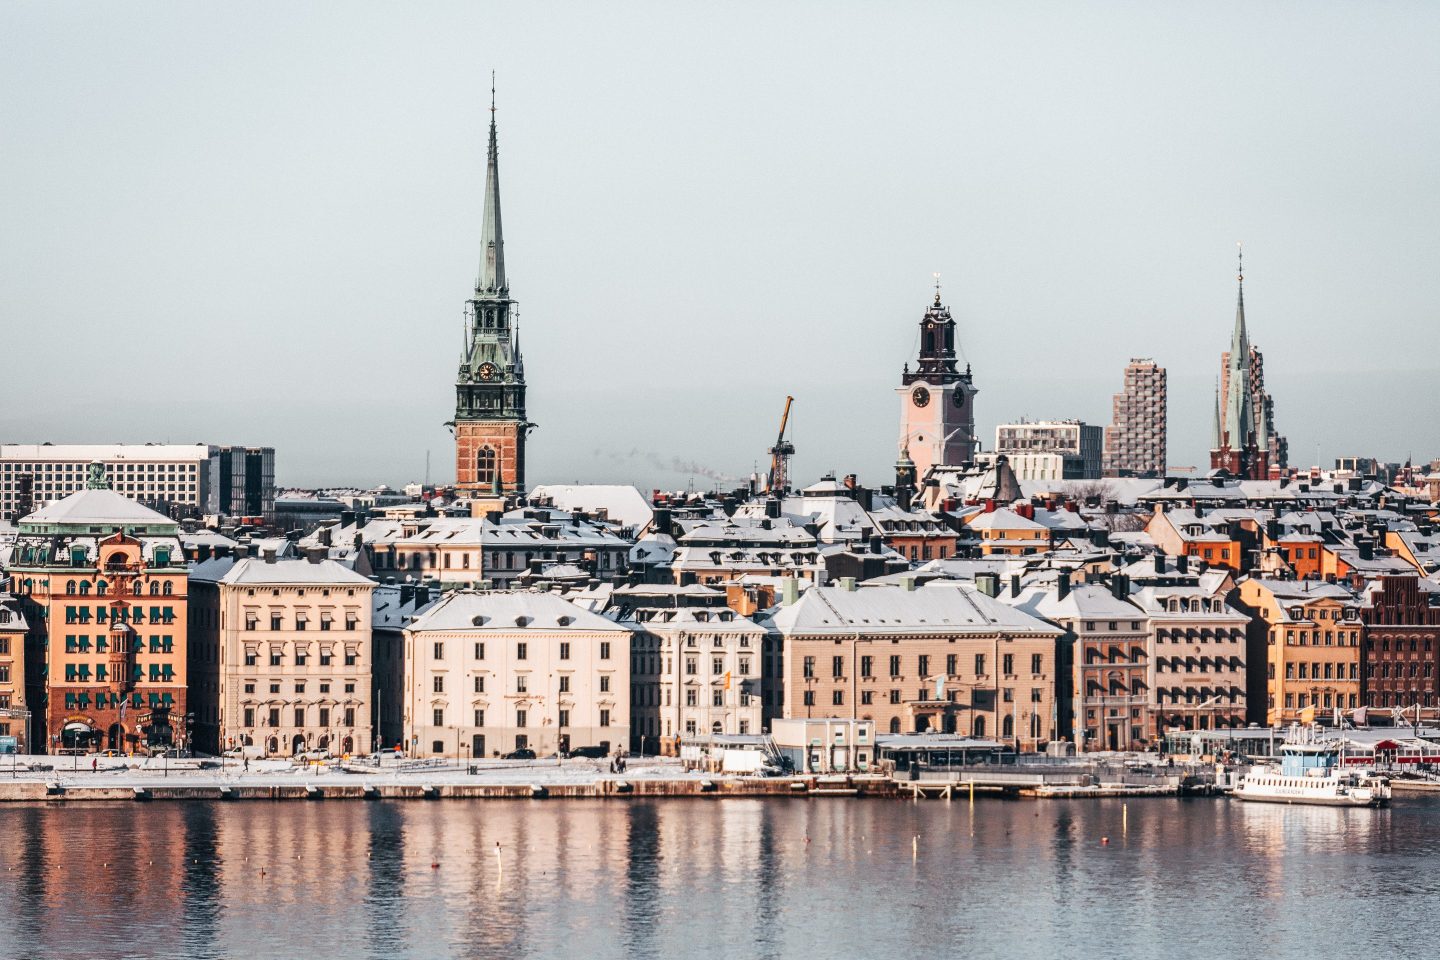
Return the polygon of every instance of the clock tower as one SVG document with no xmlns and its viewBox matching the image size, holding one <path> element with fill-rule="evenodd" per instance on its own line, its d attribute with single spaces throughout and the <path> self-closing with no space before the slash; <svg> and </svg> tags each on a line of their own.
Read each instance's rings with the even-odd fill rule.
<svg viewBox="0 0 1440 960">
<path fill-rule="evenodd" d="M 938 280 L 934 300 L 920 320 L 920 350 L 915 371 L 906 365 L 897 391 L 901 402 L 899 450 L 913 463 L 914 476 L 922 483 L 933 465 L 955 466 L 973 461 L 978 451 L 975 433 L 973 398 L 977 393 L 968 364 L 963 372 L 958 369 L 956 355 L 956 325 L 949 308 L 942 304 Z"/>
<path fill-rule="evenodd" d="M 457 488 L 482 495 L 524 492 L 525 486 L 525 440 L 534 425 L 526 419 L 524 368 L 518 341 L 518 308 L 510 295 L 505 270 L 498 174 L 498 155 L 494 95 L 492 87 L 481 262 L 473 298 L 466 303 L 465 350 L 457 375 L 455 419 L 451 422 L 455 435 Z"/>
</svg>

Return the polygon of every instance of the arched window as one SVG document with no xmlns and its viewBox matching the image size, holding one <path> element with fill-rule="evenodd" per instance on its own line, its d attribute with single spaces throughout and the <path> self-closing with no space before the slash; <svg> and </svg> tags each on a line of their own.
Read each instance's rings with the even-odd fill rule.
<svg viewBox="0 0 1440 960">
<path fill-rule="evenodd" d="M 974 717 L 972 736 L 977 737 L 984 737 L 986 733 L 986 718 L 983 715 Z"/>
<path fill-rule="evenodd" d="M 171 596 L 173 592 L 173 585 L 169 580 L 163 583 L 162 594 L 166 596 Z"/>
<path fill-rule="evenodd" d="M 149 594 L 152 596 L 160 596 L 160 587 L 159 583 L 155 581 L 151 581 L 149 585 Z"/>
<path fill-rule="evenodd" d="M 73 595 L 77 592 L 77 583 L 73 580 L 68 580 L 65 593 Z"/>
<path fill-rule="evenodd" d="M 107 594 L 108 586 L 106 582 L 100 579 L 97 584 L 97 588 L 96 592 L 98 596 L 104 596 Z"/>
<path fill-rule="evenodd" d="M 132 583 L 132 594 L 137 596 L 142 595 L 143 587 L 140 581 L 137 580 Z"/>
<path fill-rule="evenodd" d="M 87 581 L 81 581 L 79 584 L 79 593 L 83 596 L 88 595 L 90 591 L 90 583 Z"/>
<path fill-rule="evenodd" d="M 496 454 L 493 448 L 486 446 L 481 448 L 477 454 L 477 482 L 483 484 L 493 483 L 496 478 L 496 467 L 497 461 Z"/>
<path fill-rule="evenodd" d="M 889 723 L 889 732 L 892 734 L 896 734 L 900 733 L 901 723 L 899 716 L 892 716 Z"/>
<path fill-rule="evenodd" d="M 1002 738 L 1008 739 L 1014 737 L 1014 718 L 1012 714 L 1007 714 L 1003 717 L 1002 724 Z"/>
</svg>

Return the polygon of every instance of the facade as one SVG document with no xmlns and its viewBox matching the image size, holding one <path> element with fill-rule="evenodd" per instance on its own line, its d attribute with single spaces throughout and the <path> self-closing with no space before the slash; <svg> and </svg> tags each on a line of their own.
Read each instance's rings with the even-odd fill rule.
<svg viewBox="0 0 1440 960">
<path fill-rule="evenodd" d="M 1251 479 L 1268 479 L 1279 474 L 1288 464 L 1288 445 L 1284 438 L 1275 434 L 1273 399 L 1265 392 L 1263 380 L 1263 357 L 1250 345 L 1245 320 L 1242 271 L 1238 278 L 1237 310 L 1230 349 L 1222 355 L 1222 371 L 1216 394 L 1215 413 L 1212 434 L 1211 468 L 1225 471 L 1233 476 Z"/>
<path fill-rule="evenodd" d="M 223 513 L 235 516 L 271 516 L 274 502 L 273 448 L 250 448 L 209 445 L 135 444 L 82 445 L 0 444 L 0 520 L 15 519 L 86 488 L 92 462 L 101 464 L 110 489 L 170 517 Z M 237 512 L 235 506 L 258 506 L 260 510 Z"/>
<path fill-rule="evenodd" d="M 679 755 L 679 744 L 703 734 L 753 735 L 763 732 L 762 665 L 768 635 L 763 628 L 727 607 L 649 607 L 629 604 L 615 611 L 617 622 L 631 629 L 631 726 L 637 749 L 647 747 L 666 755 Z"/>
<path fill-rule="evenodd" d="M 676 583 L 723 584 L 745 576 L 794 577 L 818 583 L 825 579 L 826 570 L 817 535 L 806 528 L 783 518 L 742 518 L 738 516 L 697 523 L 679 537 L 670 565 Z"/>
<path fill-rule="evenodd" d="M 457 402 L 454 422 L 457 487 L 462 491 L 483 495 L 518 492 L 525 488 L 525 440 L 532 425 L 526 420 L 524 366 L 518 342 L 518 311 L 509 290 L 505 269 L 499 186 L 497 137 L 493 103 L 488 150 L 481 265 L 473 297 L 467 304 L 466 344 L 456 383 Z"/>
<path fill-rule="evenodd" d="M 28 624 L 18 601 L 8 594 L 0 592 L 0 752 L 29 753 L 29 723 L 30 713 L 27 707 L 25 658 Z"/>
<path fill-rule="evenodd" d="M 1112 424 L 1106 428 L 1104 440 L 1104 474 L 1108 476 L 1165 476 L 1167 462 L 1167 371 L 1148 358 L 1137 358 L 1130 361 L 1125 370 L 1123 391 L 1112 398 Z"/>
<path fill-rule="evenodd" d="M 426 585 L 406 584 L 376 584 L 372 593 L 371 637 L 372 641 L 372 713 L 376 744 L 404 750 L 405 656 L 405 629 L 434 602 L 431 591 Z"/>
<path fill-rule="evenodd" d="M 263 557 L 211 560 L 198 564 L 192 574 L 192 702 L 197 742 L 213 754 L 241 746 L 258 746 L 266 755 L 291 756 L 322 750 L 337 755 L 370 752 L 373 745 L 371 619 L 373 582 L 315 551 L 306 559 L 278 559 L 268 550 Z"/>
<path fill-rule="evenodd" d="M 527 749 L 547 755 L 595 745 L 611 753 L 630 743 L 630 630 L 548 592 L 456 592 L 446 595 L 406 628 L 405 736 L 410 753 L 417 756 L 481 757 Z"/>
<path fill-rule="evenodd" d="M 1093 479 L 1101 477 L 1103 438 L 1102 428 L 1086 424 L 1078 420 L 1022 421 L 997 425 L 995 451 L 1007 455 L 1011 466 L 1019 479 Z M 1030 457 L 1036 457 L 1034 467 L 1046 466 L 1051 475 L 1031 477 L 1027 472 L 1031 464 Z M 1063 475 L 1053 472 L 1058 467 Z"/>
<path fill-rule="evenodd" d="M 1252 665 L 1251 717 L 1272 726 L 1332 719 L 1337 710 L 1351 711 L 1361 705 L 1360 643 L 1363 626 L 1354 594 L 1339 585 L 1313 581 L 1284 581 L 1250 578 L 1238 583 L 1239 606 L 1253 618 L 1247 658 Z M 1264 674 L 1254 671 L 1253 665 L 1265 662 Z M 1260 697 L 1255 696 L 1262 677 L 1265 687 Z"/>
<path fill-rule="evenodd" d="M 901 585 L 857 585 L 848 581 L 838 586 L 813 588 L 773 613 L 765 625 L 779 638 L 784 660 L 784 718 L 791 719 L 855 718 L 874 722 L 877 732 L 940 732 L 997 738 L 1032 752 L 1054 737 L 1058 629 L 981 593 L 972 585 L 947 581 L 916 587 L 913 580 Z"/>
<path fill-rule="evenodd" d="M 187 569 L 175 522 L 107 488 L 103 469 L 97 464 L 90 476 L 90 487 L 21 519 L 10 571 L 10 585 L 31 629 L 26 653 L 27 699 L 32 715 L 31 750 L 140 750 L 187 746 Z"/>
<path fill-rule="evenodd" d="M 791 769 L 797 772 L 823 774 L 863 773 L 874 769 L 877 758 L 874 721 L 850 718 L 790 719 L 776 719 L 773 726 L 772 738 L 778 751 L 788 762 Z"/>
<path fill-rule="evenodd" d="M 1199 585 L 1148 586 L 1131 594 L 1131 600 L 1145 612 L 1151 633 L 1151 645 L 1149 686 L 1153 694 L 1153 708 L 1159 727 L 1170 730 L 1187 730 L 1243 727 L 1247 721 L 1246 629 L 1250 619 L 1227 604 L 1223 594 Z"/>
<path fill-rule="evenodd" d="M 905 364 L 898 393 L 901 403 L 899 450 L 912 463 L 918 478 L 923 481 L 931 467 L 937 465 L 957 465 L 975 460 L 979 445 L 975 431 L 973 398 L 977 392 L 968 363 L 963 373 L 957 368 L 956 325 L 949 308 L 942 304 L 938 284 L 934 301 L 920 320 L 920 351 L 915 371 Z"/>
<path fill-rule="evenodd" d="M 1412 576 L 1382 576 L 1367 588 L 1359 611 L 1366 630 L 1362 651 L 1363 703 L 1370 707 L 1392 709 L 1436 706 L 1440 688 L 1440 584 Z"/>
</svg>

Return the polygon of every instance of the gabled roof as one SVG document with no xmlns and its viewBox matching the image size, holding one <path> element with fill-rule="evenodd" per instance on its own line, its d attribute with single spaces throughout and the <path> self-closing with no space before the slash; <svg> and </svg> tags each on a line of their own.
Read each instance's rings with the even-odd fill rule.
<svg viewBox="0 0 1440 960">
<path fill-rule="evenodd" d="M 628 630 L 608 619 L 585 609 L 553 593 L 533 591 L 497 591 L 483 592 L 459 591 L 447 595 L 413 622 L 410 629 L 416 631 L 512 633 L 527 630 L 550 633 L 561 631 L 577 633 L 619 633 L 628 635 Z"/>
<path fill-rule="evenodd" d="M 805 592 L 795 603 L 775 609 L 767 624 L 787 635 L 854 635 L 858 633 L 940 635 L 962 633 L 991 634 L 1000 631 L 1038 635 L 1058 635 L 1060 631 L 1038 619 L 979 592 L 974 586 L 956 581 L 937 581 L 914 590 L 892 585 L 872 586 L 861 584 L 851 591 L 841 587 L 816 587 Z"/>
<path fill-rule="evenodd" d="M 21 519 L 20 523 L 27 526 L 44 525 L 131 526 L 167 526 L 176 529 L 175 521 L 110 489 L 86 489 L 49 504 Z"/>
</svg>

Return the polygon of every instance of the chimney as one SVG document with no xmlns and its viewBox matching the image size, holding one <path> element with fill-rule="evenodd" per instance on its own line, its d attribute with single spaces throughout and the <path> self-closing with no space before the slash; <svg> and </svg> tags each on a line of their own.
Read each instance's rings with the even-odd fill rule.
<svg viewBox="0 0 1440 960">
<path fill-rule="evenodd" d="M 401 585 L 400 590 L 400 603 L 403 605 L 409 604 L 415 597 L 415 588 L 412 584 L 406 583 Z"/>
<path fill-rule="evenodd" d="M 320 564 L 328 558 L 328 550 L 324 547 L 310 547 L 306 549 L 306 558 L 309 563 L 314 564 Z"/>
<path fill-rule="evenodd" d="M 903 587 L 906 592 L 914 592 L 916 588 L 916 578 L 912 577 L 905 577 L 901 582 Z"/>
<path fill-rule="evenodd" d="M 998 574 L 991 572 L 982 572 L 975 575 L 975 584 L 978 591 L 988 597 L 997 597 L 999 593 L 999 585 L 1000 579 Z M 913 589 L 913 578 L 906 578 L 907 589 Z"/>
<path fill-rule="evenodd" d="M 880 535 L 876 534 L 869 537 L 870 552 L 878 555 L 883 552 L 883 540 Z"/>
<path fill-rule="evenodd" d="M 858 480 L 857 475 L 853 473 L 846 475 L 843 479 L 843 486 L 848 490 L 853 491 L 857 488 Z"/>
<path fill-rule="evenodd" d="M 778 519 L 781 515 L 781 503 L 778 498 L 773 497 L 766 499 L 765 508 L 765 517 L 772 519 Z"/>
<path fill-rule="evenodd" d="M 787 577 L 782 579 L 782 603 L 787 606 L 792 605 L 798 600 L 798 580 L 794 577 Z"/>
<path fill-rule="evenodd" d="M 431 589 L 429 585 L 425 584 L 420 584 L 415 587 L 415 598 L 417 607 L 422 607 L 428 604 L 430 600 Z"/>
<path fill-rule="evenodd" d="M 236 544 L 232 551 L 232 555 L 237 561 L 247 559 L 251 553 L 251 544 L 247 541 L 241 541 Z"/>
<path fill-rule="evenodd" d="M 1179 574 L 1188 574 L 1189 570 L 1189 556 L 1183 553 L 1176 557 L 1176 569 Z"/>
<path fill-rule="evenodd" d="M 273 547 L 267 547 L 262 550 L 262 555 L 263 561 L 267 564 L 272 564 L 276 563 L 276 549 Z"/>
<path fill-rule="evenodd" d="M 1057 579 L 1057 600 L 1062 600 L 1066 598 L 1070 592 L 1071 588 L 1070 575 L 1070 571 L 1061 571 Z"/>
<path fill-rule="evenodd" d="M 503 516 L 503 512 L 499 510 L 490 510 L 485 513 L 485 520 L 492 524 L 497 525 L 501 523 Z"/>
<path fill-rule="evenodd" d="M 1128 597 L 1128 577 L 1122 574 L 1117 573 L 1112 576 L 1111 585 L 1112 594 L 1116 599 L 1123 600 Z"/>
<path fill-rule="evenodd" d="M 1010 579 L 1010 588 L 1012 596 L 1018 596 L 1021 590 L 1022 580 L 1020 573 L 1013 573 Z"/>
<path fill-rule="evenodd" d="M 327 547 L 332 546 L 333 527 L 327 525 L 320 528 L 317 533 L 317 539 L 319 543 Z"/>
<path fill-rule="evenodd" d="M 1370 561 L 1374 559 L 1374 543 L 1368 538 L 1357 538 L 1356 543 L 1359 553 L 1359 558 L 1364 561 Z"/>
<path fill-rule="evenodd" d="M 841 577 L 839 586 L 846 592 L 854 592 L 856 589 L 856 578 L 852 577 Z"/>
<path fill-rule="evenodd" d="M 343 526 L 349 526 L 355 524 L 357 515 L 355 511 L 351 510 L 342 510 L 340 513 L 340 524 Z"/>
<path fill-rule="evenodd" d="M 993 513 L 997 507 L 994 499 L 986 499 L 984 502 L 984 513 Z"/>
<path fill-rule="evenodd" d="M 1166 573 L 1165 555 L 1161 553 L 1156 553 L 1154 556 L 1154 572 L 1158 574 L 1162 574 Z"/>
</svg>

